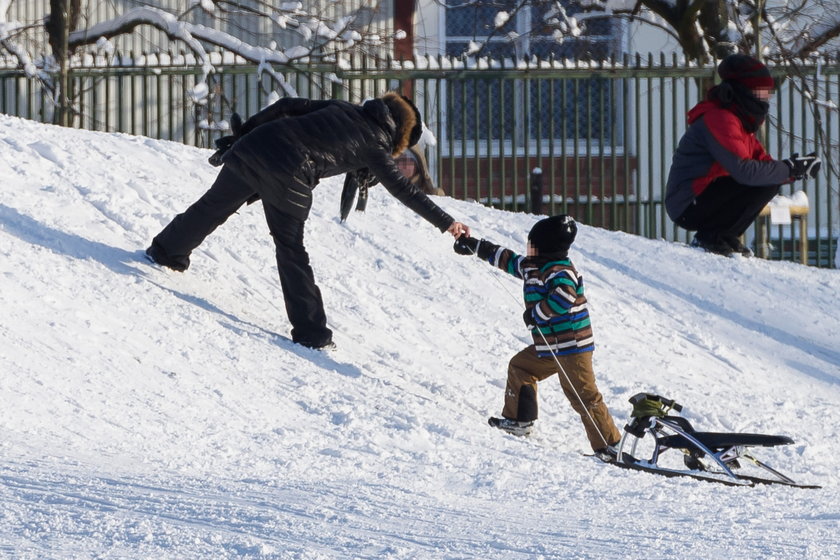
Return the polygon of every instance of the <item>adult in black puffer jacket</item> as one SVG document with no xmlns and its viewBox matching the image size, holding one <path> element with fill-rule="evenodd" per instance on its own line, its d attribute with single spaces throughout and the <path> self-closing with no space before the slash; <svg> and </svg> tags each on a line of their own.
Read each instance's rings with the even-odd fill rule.
<svg viewBox="0 0 840 560">
<path fill-rule="evenodd" d="M 225 164 L 209 191 L 156 235 L 146 253 L 154 262 L 182 272 L 189 267 L 191 252 L 213 231 L 244 204 L 261 198 L 269 229 L 275 242 L 277 263 L 293 340 L 306 346 L 319 348 L 332 345 L 332 332 L 327 326 L 321 293 L 315 282 L 308 255 L 303 244 L 304 226 L 312 204 L 312 191 L 321 179 L 347 173 L 349 182 L 357 175 L 376 177 L 392 195 L 442 231 L 447 231 L 456 237 L 469 233 L 469 228 L 451 217 L 401 174 L 393 158 L 419 140 L 422 124 L 416 107 L 405 97 L 390 92 L 380 98 L 357 105 L 335 100 L 320 101 L 295 98 L 282 99 L 250 118 L 211 160 Z"/>
</svg>

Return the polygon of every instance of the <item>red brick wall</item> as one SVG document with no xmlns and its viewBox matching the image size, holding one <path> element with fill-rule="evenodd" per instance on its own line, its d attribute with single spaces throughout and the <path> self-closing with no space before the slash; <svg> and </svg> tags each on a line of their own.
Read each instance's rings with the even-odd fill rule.
<svg viewBox="0 0 840 560">
<path fill-rule="evenodd" d="M 553 158 L 503 157 L 453 158 L 443 157 L 438 172 L 440 185 L 448 195 L 461 199 L 471 199 L 486 202 L 489 197 L 494 206 L 502 206 L 501 200 L 505 199 L 504 207 L 511 210 L 530 211 L 530 172 L 538 166 L 542 171 L 544 201 L 554 197 L 555 211 L 560 212 L 565 199 L 568 212 L 580 220 L 601 227 L 616 228 L 628 225 L 625 197 L 633 195 L 633 177 L 637 164 L 635 157 L 607 156 Z M 550 213 L 551 207 L 544 202 L 541 213 Z M 518 205 L 510 199 L 514 197 L 520 198 Z"/>
</svg>

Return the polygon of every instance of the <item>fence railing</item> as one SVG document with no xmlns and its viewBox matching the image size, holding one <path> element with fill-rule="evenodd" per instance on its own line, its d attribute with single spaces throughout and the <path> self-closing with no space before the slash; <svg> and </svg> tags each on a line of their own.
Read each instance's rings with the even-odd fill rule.
<svg viewBox="0 0 840 560">
<path fill-rule="evenodd" d="M 695 104 L 714 75 L 714 67 L 687 66 L 663 57 L 629 57 L 593 64 L 564 61 L 498 61 L 428 58 L 376 67 L 360 59 L 346 68 L 307 66 L 283 75 L 300 97 L 345 99 L 356 103 L 395 87 L 414 97 L 437 142 L 426 149 L 434 180 L 451 196 L 475 200 L 509 210 L 571 213 L 584 223 L 655 238 L 687 242 L 690 234 L 675 227 L 664 213 L 663 192 L 672 155 L 685 127 L 685 113 Z M 205 94 L 198 96 L 195 86 L 202 72 L 184 55 L 161 54 L 87 60 L 71 69 L 71 96 L 75 104 L 74 126 L 85 129 L 128 133 L 210 147 L 233 110 L 247 117 L 274 99 L 268 77 L 258 77 L 254 66 L 217 63 Z M 780 80 L 764 135 L 765 147 L 776 157 L 819 150 L 826 163 L 817 179 L 782 187 L 783 195 L 803 188 L 810 202 L 807 228 L 810 265 L 836 267 L 838 228 L 838 168 L 835 161 L 840 119 L 829 100 L 839 98 L 840 62 L 797 65 L 797 77 Z M 55 111 L 49 96 L 38 81 L 17 70 L 0 70 L 0 112 L 51 123 Z M 771 227 L 769 258 L 801 260 L 796 250 L 800 227 Z M 756 238 L 753 228 L 747 234 L 748 243 Z"/>
</svg>

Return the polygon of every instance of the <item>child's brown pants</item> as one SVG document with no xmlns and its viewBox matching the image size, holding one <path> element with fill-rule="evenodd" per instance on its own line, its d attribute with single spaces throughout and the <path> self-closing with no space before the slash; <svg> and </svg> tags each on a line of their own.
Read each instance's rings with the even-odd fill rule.
<svg viewBox="0 0 840 560">
<path fill-rule="evenodd" d="M 588 439 L 593 450 L 618 443 L 621 436 L 596 385 L 592 363 L 592 352 L 556 356 L 566 375 L 559 371 L 561 386 L 572 407 L 581 417 Z M 542 358 L 537 356 L 535 346 L 531 345 L 518 353 L 510 360 L 503 413 L 505 418 L 527 421 L 537 419 L 537 383 L 557 373 L 559 368 L 553 357 Z"/>
</svg>

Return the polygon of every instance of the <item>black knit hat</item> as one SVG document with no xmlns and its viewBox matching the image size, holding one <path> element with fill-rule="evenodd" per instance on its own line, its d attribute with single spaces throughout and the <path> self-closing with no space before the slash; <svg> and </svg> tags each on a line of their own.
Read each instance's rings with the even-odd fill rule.
<svg viewBox="0 0 840 560">
<path fill-rule="evenodd" d="M 548 254 L 568 251 L 575 239 L 577 231 L 577 226 L 575 221 L 571 216 L 565 215 L 556 215 L 539 221 L 533 226 L 528 235 L 528 239 L 532 247 L 540 254 Z"/>
<path fill-rule="evenodd" d="M 747 55 L 739 54 L 735 54 L 725 57 L 718 66 L 718 73 L 722 80 L 726 81 L 739 83 L 750 89 L 773 89 L 775 85 L 774 81 L 768 69 L 763 63 L 756 59 Z"/>
</svg>

